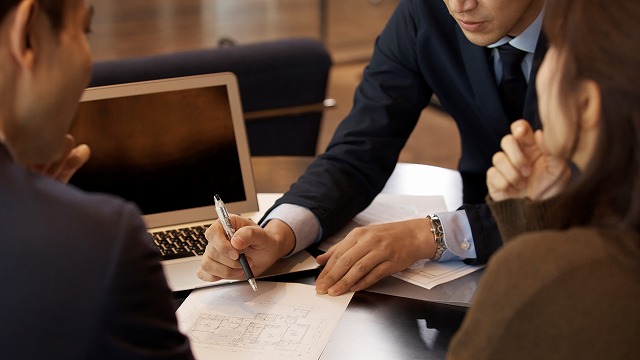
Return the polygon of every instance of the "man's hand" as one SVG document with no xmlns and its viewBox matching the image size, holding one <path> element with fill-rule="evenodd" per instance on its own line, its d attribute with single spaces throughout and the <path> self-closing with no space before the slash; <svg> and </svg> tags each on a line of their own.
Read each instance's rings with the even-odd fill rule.
<svg viewBox="0 0 640 360">
<path fill-rule="evenodd" d="M 51 177 L 63 183 L 67 183 L 76 171 L 88 161 L 90 156 L 90 148 L 85 144 L 75 146 L 75 140 L 71 135 L 67 134 L 65 138 L 65 146 L 64 151 L 60 159 L 49 164 L 33 165 L 28 167 L 31 171 Z"/>
<path fill-rule="evenodd" d="M 236 231 L 230 242 L 226 237 L 220 221 L 217 221 L 206 230 L 205 235 L 208 241 L 197 276 L 202 280 L 211 282 L 223 279 L 245 280 L 244 275 L 238 259 L 240 252 L 244 253 L 255 276 L 262 273 L 279 259 L 292 251 L 295 244 L 295 236 L 290 227 L 280 220 L 274 219 L 270 220 L 266 227 L 262 228 L 250 220 L 236 215 L 230 215 L 231 222 Z"/>
<path fill-rule="evenodd" d="M 324 254 L 317 257 L 318 264 L 326 265 L 316 281 L 316 289 L 319 294 L 340 295 L 347 291 L 357 291 L 367 288 L 385 277 L 403 270 L 407 268 L 420 259 L 432 258 L 435 253 L 435 244 L 428 219 L 425 218 L 363 227 L 354 229 L 339 243 L 333 246 Z"/>
<path fill-rule="evenodd" d="M 512 134 L 506 135 L 501 142 L 502 151 L 497 153 L 493 157 L 493 166 L 487 171 L 487 183 L 489 194 L 494 201 L 498 201 L 510 198 L 523 198 L 527 197 L 533 200 L 542 200 L 555 195 L 564 189 L 572 176 L 567 161 L 549 154 L 543 142 L 543 133 L 540 129 L 534 133 L 526 120 L 518 120 L 511 125 Z"/>
</svg>

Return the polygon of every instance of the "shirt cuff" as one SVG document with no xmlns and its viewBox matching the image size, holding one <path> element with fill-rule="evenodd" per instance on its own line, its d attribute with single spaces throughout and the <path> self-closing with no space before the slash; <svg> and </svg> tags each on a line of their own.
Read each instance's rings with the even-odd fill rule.
<svg viewBox="0 0 640 360">
<path fill-rule="evenodd" d="M 443 228 L 445 244 L 447 248 L 440 259 L 439 262 L 472 258 L 476 258 L 476 252 L 472 235 L 470 224 L 464 210 L 459 210 L 454 212 L 440 213 L 435 214 L 439 217 Z"/>
<path fill-rule="evenodd" d="M 321 238 L 321 228 L 320 223 L 316 216 L 307 208 L 297 205 L 284 203 L 273 209 L 268 215 L 259 225 L 263 228 L 271 219 L 277 219 L 284 222 L 293 230 L 295 237 L 295 246 L 292 252 L 284 257 L 290 256 L 308 247 Z"/>
</svg>

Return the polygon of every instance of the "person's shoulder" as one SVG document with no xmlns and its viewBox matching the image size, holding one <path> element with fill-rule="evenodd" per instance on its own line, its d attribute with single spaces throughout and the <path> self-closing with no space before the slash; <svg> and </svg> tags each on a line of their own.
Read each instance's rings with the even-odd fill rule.
<svg viewBox="0 0 640 360">
<path fill-rule="evenodd" d="M 122 208 L 133 207 L 132 204 L 119 197 L 110 194 L 85 191 L 69 184 L 63 184 L 51 179 L 41 177 L 34 182 L 34 190 L 41 194 L 42 198 L 46 198 L 48 194 L 53 202 L 57 202 L 66 206 L 70 209 L 82 209 L 83 212 L 88 214 L 93 213 L 101 214 L 105 215 L 114 211 L 122 211 Z"/>
<path fill-rule="evenodd" d="M 133 224 L 137 223 L 138 228 L 142 224 L 141 213 L 136 205 L 123 199 L 110 194 L 89 192 L 80 189 L 72 185 L 64 184 L 52 179 L 37 175 L 30 175 L 29 184 L 23 185 L 23 198 L 28 199 L 25 211 L 46 214 L 50 218 L 49 224 L 56 220 L 60 223 L 72 223 L 76 233 L 93 229 L 95 233 L 95 226 L 101 226 L 102 230 L 96 235 L 106 237 L 112 236 L 121 229 L 124 223 Z"/>
</svg>

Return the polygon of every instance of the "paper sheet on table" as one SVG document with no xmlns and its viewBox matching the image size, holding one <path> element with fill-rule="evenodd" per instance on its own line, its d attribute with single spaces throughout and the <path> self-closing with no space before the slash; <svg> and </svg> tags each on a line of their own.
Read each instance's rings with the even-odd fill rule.
<svg viewBox="0 0 640 360">
<path fill-rule="evenodd" d="M 333 245 L 340 241 L 352 230 L 356 227 L 370 225 L 406 220 L 424 217 L 435 212 L 447 212 L 443 196 L 421 196 L 390 194 L 381 193 L 374 200 L 367 208 L 355 216 L 352 221 L 335 234 L 319 244 L 318 249 L 326 251 Z"/>
<path fill-rule="evenodd" d="M 315 286 L 293 283 L 259 282 L 259 291 L 254 293 L 246 283 L 195 290 L 188 296 L 176 312 L 180 330 L 189 337 L 194 355 L 196 359 L 223 359 L 227 360 L 244 359 L 318 359 L 351 299 L 354 293 L 347 293 L 336 297 L 316 294 Z"/>
<path fill-rule="evenodd" d="M 442 263 L 425 261 L 419 265 L 415 265 L 408 269 L 392 276 L 410 283 L 430 290 L 436 286 L 454 280 L 478 270 L 485 266 L 474 266 L 465 264 L 463 261 L 451 261 Z"/>
<path fill-rule="evenodd" d="M 420 196 L 389 194 L 379 194 L 374 200 L 371 205 L 361 212 L 346 226 L 333 236 L 325 240 L 317 247 L 325 252 L 333 245 L 339 242 L 352 230 L 356 227 L 417 218 L 426 216 L 433 213 L 447 211 L 444 201 L 443 196 Z M 456 279 L 482 268 L 482 266 L 473 266 L 465 264 L 461 261 L 442 263 L 425 261 L 393 276 L 410 283 L 427 289 L 431 289 L 436 286 Z"/>
</svg>

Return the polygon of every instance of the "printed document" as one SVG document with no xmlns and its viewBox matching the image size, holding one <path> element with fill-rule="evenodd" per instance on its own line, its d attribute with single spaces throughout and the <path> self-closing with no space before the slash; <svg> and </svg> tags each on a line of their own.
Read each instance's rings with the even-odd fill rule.
<svg viewBox="0 0 640 360">
<path fill-rule="evenodd" d="M 438 285 L 451 281 L 478 270 L 484 267 L 484 265 L 476 266 L 468 265 L 461 261 L 452 261 L 441 263 L 435 262 L 431 262 L 427 260 L 420 264 L 416 264 L 408 269 L 393 275 L 395 277 L 415 285 L 430 289 Z"/>
<path fill-rule="evenodd" d="M 295 283 L 262 282 L 258 281 L 259 292 L 254 292 L 246 282 L 195 290 L 188 296 L 176 312 L 180 330 L 189 337 L 194 355 L 196 359 L 258 359 L 262 360 L 275 359 L 318 359 L 326 345 L 353 295 L 351 292 L 336 297 L 316 294 L 315 286 Z"/>
</svg>

